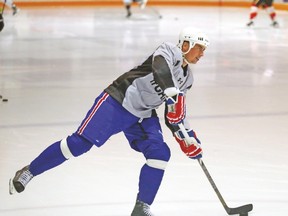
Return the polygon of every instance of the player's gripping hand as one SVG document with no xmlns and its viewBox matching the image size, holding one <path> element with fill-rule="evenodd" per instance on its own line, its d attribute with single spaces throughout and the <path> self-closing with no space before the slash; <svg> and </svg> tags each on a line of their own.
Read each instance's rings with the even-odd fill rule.
<svg viewBox="0 0 288 216">
<path fill-rule="evenodd" d="M 189 138 L 185 138 L 180 129 L 179 131 L 175 132 L 174 135 L 176 140 L 179 144 L 181 149 L 189 158 L 196 159 L 202 158 L 202 149 L 200 145 L 201 143 L 199 139 L 197 138 L 196 133 L 192 130 L 187 131 Z"/>
<path fill-rule="evenodd" d="M 167 108 L 168 106 L 168 111 L 166 115 L 166 117 L 169 123 L 173 125 L 181 123 L 184 119 L 186 114 L 185 97 L 183 93 L 181 92 L 179 93 L 173 97 L 168 97 L 167 101 L 166 99 Z"/>
</svg>

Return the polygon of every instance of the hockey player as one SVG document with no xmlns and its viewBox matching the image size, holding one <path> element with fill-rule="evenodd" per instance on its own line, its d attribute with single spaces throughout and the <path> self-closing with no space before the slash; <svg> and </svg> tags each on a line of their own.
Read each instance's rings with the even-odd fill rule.
<svg viewBox="0 0 288 216">
<path fill-rule="evenodd" d="M 194 77 L 188 64 L 196 64 L 204 54 L 209 42 L 205 35 L 188 27 L 183 29 L 179 36 L 179 41 L 177 45 L 167 42 L 162 43 L 144 62 L 116 79 L 96 98 L 95 102 L 78 128 L 74 133 L 63 139 L 54 143 L 47 148 L 28 165 L 16 172 L 9 185 L 10 194 L 22 192 L 31 179 L 44 172 L 61 164 L 70 158 L 79 156 L 88 151 L 94 146 L 100 147 L 113 135 L 123 131 L 132 149 L 142 153 L 147 162 L 141 167 L 136 204 L 130 216 L 152 216 L 150 209 L 161 183 L 167 163 L 170 158 L 170 149 L 163 139 L 162 131 L 156 110 L 161 104 L 165 103 L 165 122 L 174 135 L 182 150 L 188 157 L 194 159 L 202 157 L 202 149 L 198 138 L 185 119 L 186 108 L 185 97 L 186 92 L 192 87 Z M 179 123 L 183 123 L 191 139 L 185 139 L 178 126 Z"/>
<path fill-rule="evenodd" d="M 5 25 L 4 22 L 3 14 L 4 12 L 5 5 L 3 2 L 3 5 L 0 9 L 1 10 L 0 13 L 0 33 L 2 31 Z"/>
<path fill-rule="evenodd" d="M 131 8 L 133 2 L 136 3 L 138 3 L 141 9 L 144 9 L 146 6 L 148 0 L 123 0 L 123 2 L 127 11 L 127 13 L 126 17 L 128 18 L 132 15 Z"/>
<path fill-rule="evenodd" d="M 0 15 L 0 32 L 3 30 L 4 26 L 4 19 L 1 12 Z"/>
<path fill-rule="evenodd" d="M 12 9 L 12 14 L 14 15 L 19 12 L 19 10 L 14 3 L 13 0 L 2 0 L 3 3 L 7 6 Z"/>
<path fill-rule="evenodd" d="M 261 7 L 266 10 L 270 17 L 272 21 L 272 24 L 270 24 L 274 27 L 278 27 L 279 25 L 277 21 L 276 20 L 276 14 L 275 10 L 273 6 L 273 0 L 253 0 L 250 10 L 250 19 L 248 23 L 247 24 L 248 27 L 254 25 L 254 21 L 258 13 L 258 8 Z"/>
</svg>

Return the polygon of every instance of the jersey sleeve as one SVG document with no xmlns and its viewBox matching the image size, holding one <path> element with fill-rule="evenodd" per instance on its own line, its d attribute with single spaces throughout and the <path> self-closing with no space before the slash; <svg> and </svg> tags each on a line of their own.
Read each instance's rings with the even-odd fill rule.
<svg viewBox="0 0 288 216">
<path fill-rule="evenodd" d="M 155 80 L 161 88 L 163 91 L 168 88 L 171 87 L 177 87 L 175 80 L 175 78 L 172 71 L 174 66 L 177 62 L 175 59 L 176 50 L 170 45 L 166 43 L 164 43 L 154 52 L 153 56 L 153 60 L 152 64 L 153 74 Z M 180 60 L 178 63 L 179 64 Z"/>
</svg>

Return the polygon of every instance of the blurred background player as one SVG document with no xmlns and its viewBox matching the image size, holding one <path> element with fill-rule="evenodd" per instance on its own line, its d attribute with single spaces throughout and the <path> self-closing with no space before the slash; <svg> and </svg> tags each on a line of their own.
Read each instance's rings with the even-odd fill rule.
<svg viewBox="0 0 288 216">
<path fill-rule="evenodd" d="M 134 3 L 138 3 L 141 9 L 144 9 L 146 6 L 146 4 L 148 0 L 123 0 L 123 2 L 127 11 L 127 13 L 126 17 L 128 18 L 132 15 L 131 8 L 132 4 Z"/>
<path fill-rule="evenodd" d="M 259 6 L 266 10 L 270 17 L 272 21 L 272 24 L 270 24 L 274 27 L 278 27 L 279 25 L 277 21 L 276 20 L 276 13 L 273 4 L 273 0 L 253 0 L 250 11 L 250 20 L 247 24 L 247 26 L 251 26 L 254 25 L 254 21 L 258 13 Z"/>
<path fill-rule="evenodd" d="M 19 11 L 19 10 L 14 3 L 14 1 L 12 0 L 1 0 L 5 5 L 11 9 L 12 9 L 12 14 L 14 15 L 18 13 Z"/>
<path fill-rule="evenodd" d="M 4 21 L 1 11 L 0 13 L 0 32 L 3 30 L 4 26 Z"/>
<path fill-rule="evenodd" d="M 0 11 L 0 32 L 3 30 L 4 26 L 4 20 L 3 15 L 5 7 L 5 3 L 4 1 L 2 6 L 1 4 Z M 2 98 L 1 94 L 0 97 L 1 98 Z"/>
<path fill-rule="evenodd" d="M 209 44 L 207 37 L 202 33 L 190 28 L 186 28 L 181 31 L 178 44 L 164 42 L 143 62 L 129 71 L 123 74 L 115 80 L 98 96 L 77 130 L 69 136 L 50 145 L 28 165 L 16 172 L 15 176 L 10 180 L 9 189 L 10 194 L 22 192 L 31 179 L 47 171 L 60 165 L 68 159 L 82 155 L 87 152 L 94 146 L 101 147 L 112 135 L 123 132 L 131 148 L 136 151 L 142 153 L 146 160 L 140 171 L 136 201 L 131 216 L 154 216 L 150 211 L 150 206 L 153 202 L 160 187 L 166 167 L 171 155 L 170 148 L 164 140 L 161 125 L 156 110 L 161 104 L 165 104 L 164 118 L 166 124 L 173 134 L 181 149 L 187 157 L 193 159 L 202 158 L 202 148 L 199 141 L 186 118 L 186 93 L 192 87 L 194 80 L 192 70 L 188 64 L 195 64 L 204 56 L 204 52 Z M 186 140 L 178 127 L 179 123 L 183 123 L 189 136 Z"/>
</svg>

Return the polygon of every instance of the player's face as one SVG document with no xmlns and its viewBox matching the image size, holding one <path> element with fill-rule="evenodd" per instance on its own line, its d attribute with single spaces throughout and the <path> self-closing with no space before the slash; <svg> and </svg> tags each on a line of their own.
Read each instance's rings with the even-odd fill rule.
<svg viewBox="0 0 288 216">
<path fill-rule="evenodd" d="M 199 61 L 202 56 L 204 55 L 205 47 L 198 44 L 197 44 L 191 49 L 190 50 L 186 55 L 185 53 L 185 56 L 186 60 L 190 63 L 195 64 Z"/>
</svg>

